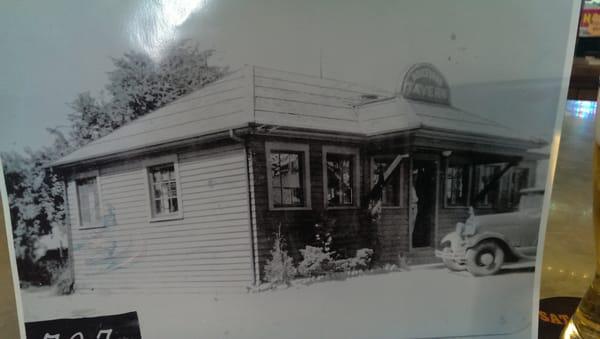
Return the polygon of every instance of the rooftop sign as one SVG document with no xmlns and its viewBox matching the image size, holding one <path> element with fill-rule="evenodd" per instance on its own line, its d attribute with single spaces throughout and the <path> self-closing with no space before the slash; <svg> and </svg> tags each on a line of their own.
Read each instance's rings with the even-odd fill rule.
<svg viewBox="0 0 600 339">
<path fill-rule="evenodd" d="M 425 63 L 419 63 L 411 67 L 405 75 L 401 86 L 400 93 L 404 98 L 414 100 L 447 105 L 450 105 L 450 89 L 442 73 L 436 69 L 433 65 Z"/>
</svg>

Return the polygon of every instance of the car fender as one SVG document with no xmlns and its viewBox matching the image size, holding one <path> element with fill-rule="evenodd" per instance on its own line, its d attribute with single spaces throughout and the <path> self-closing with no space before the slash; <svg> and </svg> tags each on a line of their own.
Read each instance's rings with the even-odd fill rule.
<svg viewBox="0 0 600 339">
<path fill-rule="evenodd" d="M 471 248 L 481 242 L 485 240 L 493 240 L 500 241 L 504 245 L 505 245 L 512 255 L 516 255 L 518 257 L 522 257 L 508 242 L 503 234 L 494 232 L 483 232 L 485 233 L 477 234 L 466 239 L 466 245 L 467 249 Z"/>
<path fill-rule="evenodd" d="M 455 231 L 448 234 L 442 238 L 440 242 L 443 247 L 450 247 L 450 248 L 454 254 L 459 256 L 463 256 L 466 251 L 465 243 L 461 236 Z"/>
<path fill-rule="evenodd" d="M 451 245 L 462 240 L 460 236 L 455 232 L 451 232 L 446 235 L 441 239 L 440 243 L 443 244 L 448 242 Z"/>
</svg>

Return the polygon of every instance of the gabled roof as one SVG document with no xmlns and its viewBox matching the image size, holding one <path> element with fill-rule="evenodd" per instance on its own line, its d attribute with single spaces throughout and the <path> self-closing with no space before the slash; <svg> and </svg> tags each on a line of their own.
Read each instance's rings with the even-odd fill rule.
<svg viewBox="0 0 600 339">
<path fill-rule="evenodd" d="M 52 166 L 62 166 L 180 141 L 248 126 L 252 124 L 260 124 L 369 136 L 417 128 L 427 128 L 451 130 L 462 132 L 474 132 L 484 135 L 499 136 L 526 141 L 535 141 L 519 135 L 510 129 L 492 121 L 448 106 L 423 103 L 394 96 L 391 92 L 369 88 L 347 82 L 310 76 L 253 66 L 245 66 L 219 80 L 138 119 L 56 161 Z"/>
</svg>

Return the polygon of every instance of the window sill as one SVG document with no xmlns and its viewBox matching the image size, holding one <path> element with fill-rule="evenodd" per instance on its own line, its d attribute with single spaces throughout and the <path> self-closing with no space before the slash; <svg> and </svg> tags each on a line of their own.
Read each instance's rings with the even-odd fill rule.
<svg viewBox="0 0 600 339">
<path fill-rule="evenodd" d="M 338 210 L 355 209 L 359 209 L 359 207 L 354 205 L 350 206 L 351 205 L 347 206 L 326 206 L 326 209 L 329 210 Z"/>
<path fill-rule="evenodd" d="M 102 228 L 106 228 L 108 226 L 104 225 L 80 225 L 79 228 L 79 230 L 89 230 Z"/>
<path fill-rule="evenodd" d="M 313 209 L 309 206 L 310 207 L 269 207 L 269 211 L 309 211 Z"/>
<path fill-rule="evenodd" d="M 183 215 L 179 214 L 175 215 L 170 215 L 157 217 L 153 217 L 149 219 L 149 222 L 159 222 L 166 221 L 181 220 L 183 219 Z"/>
<path fill-rule="evenodd" d="M 463 209 L 471 207 L 469 206 L 461 206 L 455 205 L 457 206 L 452 205 L 448 206 L 449 205 L 444 205 L 444 207 L 442 208 L 449 209 Z"/>
</svg>

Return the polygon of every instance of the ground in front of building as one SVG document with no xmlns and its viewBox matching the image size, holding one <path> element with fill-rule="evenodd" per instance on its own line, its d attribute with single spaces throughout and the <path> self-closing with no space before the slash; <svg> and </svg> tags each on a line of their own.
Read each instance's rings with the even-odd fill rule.
<svg viewBox="0 0 600 339">
<path fill-rule="evenodd" d="M 494 276 L 475 278 L 464 272 L 450 272 L 439 265 L 429 265 L 406 271 L 354 277 L 341 281 L 326 281 L 305 286 L 299 285 L 283 290 L 246 294 L 222 294 L 182 295 L 167 289 L 164 294 L 138 295 L 112 294 L 53 296 L 49 289 L 30 289 L 22 291 L 25 321 L 36 321 L 60 318 L 89 317 L 138 311 L 143 339 L 186 338 L 397 338 L 430 337 L 488 334 L 520 335 L 528 331 L 531 320 L 531 300 L 534 276 L 530 269 L 504 270 Z"/>
</svg>

